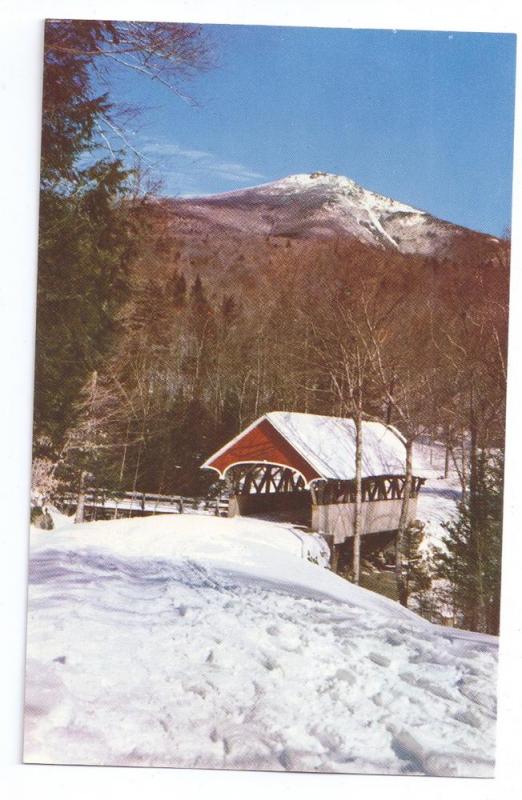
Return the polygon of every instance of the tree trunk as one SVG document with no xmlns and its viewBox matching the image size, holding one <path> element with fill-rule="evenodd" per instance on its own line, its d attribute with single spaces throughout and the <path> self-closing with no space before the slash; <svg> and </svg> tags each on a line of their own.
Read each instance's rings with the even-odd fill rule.
<svg viewBox="0 0 522 800">
<path fill-rule="evenodd" d="M 80 523 L 84 522 L 85 498 L 85 484 L 88 473 L 84 469 L 80 476 L 80 481 L 78 493 L 77 505 L 74 522 L 76 523 Z"/>
<path fill-rule="evenodd" d="M 466 501 L 468 492 L 467 464 L 466 441 L 464 431 L 461 438 L 462 447 L 461 472 L 462 498 L 463 502 Z"/>
<path fill-rule="evenodd" d="M 359 408 L 354 415 L 355 429 L 355 505 L 354 528 L 353 557 L 353 579 L 354 583 L 359 584 L 360 580 L 360 552 L 362 528 L 362 456 L 363 452 L 362 433 L 362 414 Z"/>
<path fill-rule="evenodd" d="M 451 444 L 451 434 L 449 424 L 446 430 L 445 452 L 444 475 L 444 479 L 447 479 L 449 475 L 449 471 L 450 455 L 452 447 Z"/>
<path fill-rule="evenodd" d="M 485 629 L 486 617 L 485 601 L 483 583 L 483 574 L 481 531 L 482 520 L 480 491 L 479 484 L 479 463 L 478 428 L 473 405 L 473 395 L 470 405 L 470 463 L 469 486 L 469 503 L 471 536 L 472 540 L 470 544 L 475 557 L 475 577 L 476 597 L 470 598 L 472 625 L 472 629 L 480 631 Z"/>
<path fill-rule="evenodd" d="M 340 545 L 336 544 L 332 544 L 331 557 L 331 568 L 332 572 L 337 573 L 339 568 L 340 550 Z"/>
<path fill-rule="evenodd" d="M 408 589 L 403 573 L 403 564 L 402 560 L 403 552 L 404 535 L 409 521 L 409 504 L 411 493 L 411 489 L 413 474 L 413 440 L 409 436 L 406 442 L 406 461 L 405 480 L 396 544 L 396 562 L 395 569 L 397 588 L 399 597 L 399 601 L 402 605 L 407 606 L 408 598 Z"/>
<path fill-rule="evenodd" d="M 388 399 L 386 406 L 386 424 L 389 425 L 392 423 L 393 407 L 393 403 L 391 399 Z M 388 390 L 387 395 L 388 393 L 388 398 L 392 398 L 395 386 L 395 377 L 392 377 Z"/>
<path fill-rule="evenodd" d="M 450 448 L 449 441 L 447 444 L 446 442 L 445 452 L 444 473 L 444 479 L 447 479 L 449 475 L 450 450 Z"/>
<path fill-rule="evenodd" d="M 129 418 L 127 425 L 126 433 L 125 442 L 122 454 L 122 460 L 120 466 L 119 481 L 118 485 L 121 490 L 124 475 L 125 465 L 127 453 L 129 436 L 130 428 L 131 423 Z"/>
</svg>

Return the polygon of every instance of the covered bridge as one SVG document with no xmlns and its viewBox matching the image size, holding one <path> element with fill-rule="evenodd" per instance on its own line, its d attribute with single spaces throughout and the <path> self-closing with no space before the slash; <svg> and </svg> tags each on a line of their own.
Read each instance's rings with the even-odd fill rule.
<svg viewBox="0 0 522 800">
<path fill-rule="evenodd" d="M 271 412 L 259 418 L 209 458 L 202 467 L 213 469 L 228 482 L 231 492 L 229 515 L 248 515 L 288 521 L 303 525 L 328 536 L 334 544 L 343 544 L 353 537 L 355 501 L 355 425 L 352 419 L 291 412 Z M 396 429 L 378 422 L 363 421 L 362 483 L 363 549 L 379 549 L 393 542 L 398 527 L 405 481 L 405 463 L 406 451 L 404 439 Z M 418 492 L 425 479 L 413 476 L 409 508 L 409 520 L 415 519 Z"/>
</svg>

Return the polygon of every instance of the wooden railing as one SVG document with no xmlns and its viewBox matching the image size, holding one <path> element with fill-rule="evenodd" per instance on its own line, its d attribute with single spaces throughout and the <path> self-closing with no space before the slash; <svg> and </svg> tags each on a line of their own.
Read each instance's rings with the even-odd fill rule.
<svg viewBox="0 0 522 800">
<path fill-rule="evenodd" d="M 102 489 L 89 489 L 85 492 L 84 501 L 84 516 L 86 520 L 102 519 L 160 514 L 198 513 L 213 514 L 217 516 L 228 516 L 228 498 L 202 498 L 186 497 L 179 495 L 165 495 L 136 492 L 113 492 Z M 78 493 L 65 493 L 55 500 L 58 508 L 69 513 L 78 507 Z"/>
<path fill-rule="evenodd" d="M 362 502 L 371 502 L 379 500 L 393 500 L 402 499 L 406 480 L 404 476 L 390 475 L 384 475 L 362 478 Z M 314 491 L 314 503 L 320 505 L 343 503 L 355 503 L 355 480 L 332 480 L 318 486 Z M 410 494 L 411 499 L 416 498 L 426 478 L 415 477 L 412 478 Z"/>
</svg>

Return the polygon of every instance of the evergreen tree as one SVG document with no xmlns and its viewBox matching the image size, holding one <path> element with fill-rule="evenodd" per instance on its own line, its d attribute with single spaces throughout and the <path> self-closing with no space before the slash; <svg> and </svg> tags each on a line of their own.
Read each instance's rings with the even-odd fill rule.
<svg viewBox="0 0 522 800">
<path fill-rule="evenodd" d="M 69 24 L 48 22 L 46 28 L 42 131 L 39 258 L 36 346 L 35 406 L 35 440 L 48 436 L 56 449 L 61 447 L 66 432 L 74 420 L 74 404 L 89 373 L 98 366 L 105 350 L 112 327 L 115 307 L 122 301 L 125 284 L 125 266 L 130 250 L 128 224 L 118 204 L 124 195 L 129 174 L 119 157 L 96 153 L 97 125 L 112 112 L 106 95 L 94 92 L 90 67 L 92 53 L 103 34 L 104 23 Z"/>
<path fill-rule="evenodd" d="M 186 293 L 186 281 L 184 275 L 179 273 L 175 268 L 172 274 L 166 281 L 165 290 L 165 295 L 169 303 L 170 303 L 176 308 L 181 308 L 185 305 Z"/>
<path fill-rule="evenodd" d="M 458 517 L 445 525 L 448 534 L 443 539 L 444 548 L 439 548 L 435 556 L 436 574 L 448 583 L 447 600 L 453 610 L 455 624 L 460 627 L 495 634 L 499 633 L 502 525 L 503 457 L 499 451 L 490 456 L 484 450 L 479 455 L 474 493 L 468 492 L 464 501 L 460 504 Z"/>
<path fill-rule="evenodd" d="M 413 604 L 421 611 L 424 607 L 427 595 L 431 586 L 431 577 L 428 562 L 422 552 L 421 547 L 424 536 L 424 524 L 417 520 L 406 526 L 402 543 L 402 556 L 403 580 L 405 595 L 405 606 L 409 600 L 413 600 Z"/>
<path fill-rule="evenodd" d="M 199 274 L 198 274 L 195 279 L 191 288 L 191 301 L 193 308 L 196 313 L 206 315 L 210 310 L 203 283 Z"/>
<path fill-rule="evenodd" d="M 158 81 L 175 93 L 180 94 L 179 78 L 188 79 L 195 71 L 208 66 L 208 49 L 198 27 L 189 25 L 57 19 L 47 21 L 45 29 L 41 169 L 40 227 L 34 424 L 35 456 L 41 455 L 40 443 L 46 442 L 46 457 L 56 458 L 65 441 L 67 433 L 76 422 L 79 395 L 90 374 L 100 368 L 115 337 L 117 312 L 124 299 L 128 281 L 127 266 L 139 239 L 135 225 L 131 228 L 128 201 L 131 173 L 125 165 L 125 153 L 129 148 L 123 125 L 125 112 L 110 101 L 109 64 Z"/>
<path fill-rule="evenodd" d="M 73 197 L 63 196 L 60 190 L 44 189 L 41 199 L 39 267 L 36 344 L 35 405 L 35 435 L 47 435 L 56 447 L 60 446 L 66 431 L 74 420 L 73 404 L 88 374 L 99 366 L 106 351 L 115 323 L 115 311 L 124 298 L 126 285 L 125 266 L 130 250 L 128 226 L 113 201 L 121 194 L 125 173 L 119 164 L 101 161 L 91 168 L 88 175 L 78 181 L 78 193 Z"/>
<path fill-rule="evenodd" d="M 233 295 L 224 295 L 221 306 L 221 312 L 224 319 L 228 322 L 233 321 L 237 316 L 237 305 L 235 299 Z"/>
</svg>

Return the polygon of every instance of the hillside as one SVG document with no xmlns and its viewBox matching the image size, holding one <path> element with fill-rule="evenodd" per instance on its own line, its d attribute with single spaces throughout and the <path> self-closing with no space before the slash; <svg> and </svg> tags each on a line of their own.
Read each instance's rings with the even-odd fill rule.
<svg viewBox="0 0 522 800">
<path fill-rule="evenodd" d="M 302 557 L 300 544 L 289 528 L 259 520 L 182 516 L 68 525 L 53 533 L 32 533 L 29 606 L 25 762 L 321 771 L 363 773 L 489 776 L 493 768 L 497 642 L 494 637 L 435 627 L 392 601 L 353 585 Z"/>
<path fill-rule="evenodd" d="M 245 289 L 264 280 L 270 280 L 297 269 L 318 273 L 324 263 L 343 265 L 355 255 L 373 262 L 388 261 L 393 265 L 393 258 L 428 258 L 443 261 L 494 261 L 498 256 L 500 243 L 496 238 L 438 219 L 429 213 L 367 190 L 348 178 L 321 173 L 292 176 L 264 185 L 217 195 L 188 199 L 156 198 L 147 204 L 143 213 L 150 230 L 149 244 L 135 264 L 139 278 L 145 281 L 157 278 L 160 282 L 176 268 L 191 280 L 199 274 L 216 289 L 228 291 L 239 286 Z"/>
<path fill-rule="evenodd" d="M 465 363 L 477 362 L 474 380 L 480 376 L 481 401 L 495 409 L 500 425 L 488 415 L 488 427 L 499 441 L 502 434 L 501 359 L 504 350 L 509 257 L 507 243 L 436 221 L 427 214 L 367 192 L 346 179 L 306 176 L 203 200 L 153 201 L 140 204 L 132 253 L 114 320 L 104 318 L 104 354 L 96 357 L 94 374 L 91 356 L 79 362 L 78 379 L 71 389 L 69 374 L 57 383 L 59 346 L 69 341 L 51 302 L 46 325 L 53 346 L 45 360 L 45 415 L 58 421 L 60 437 L 66 434 L 64 421 L 74 413 L 79 419 L 74 441 L 90 439 L 89 469 L 101 486 L 136 487 L 145 492 L 205 495 L 212 480 L 199 469 L 205 458 L 261 414 L 278 409 L 337 416 L 346 415 L 342 385 L 349 355 L 342 345 L 369 324 L 381 348 L 386 377 L 377 374 L 370 358 L 365 383 L 364 412 L 399 423 L 386 392 L 389 384 L 395 384 L 403 398 L 413 399 L 420 424 L 440 437 L 450 421 L 457 438 L 467 423 L 453 408 L 467 409 Z M 451 259 L 398 251 L 394 218 L 411 221 L 411 230 L 435 226 L 441 237 L 455 234 Z M 359 219 L 360 236 L 305 236 L 307 223 L 321 216 L 325 197 L 337 198 L 330 211 L 340 221 Z M 266 234 L 262 225 L 248 225 L 249 214 L 261 220 L 260 202 L 281 220 L 302 213 L 302 237 Z M 361 223 L 370 206 L 396 244 L 373 234 Z M 72 480 L 80 454 L 73 449 L 60 477 Z M 210 222 L 201 209 L 214 220 L 216 209 L 230 228 Z M 77 338 L 83 346 L 91 341 L 80 324 Z M 375 349 L 370 336 L 361 346 L 364 352 Z M 463 360 L 461 343 L 466 342 L 467 352 Z M 201 217 L 189 215 L 198 206 Z M 462 314 L 464 297 L 468 314 Z"/>
<path fill-rule="evenodd" d="M 162 206 L 176 219 L 181 233 L 209 233 L 223 231 L 252 236 L 266 236 L 287 237 L 295 239 L 350 238 L 374 246 L 401 252 L 440 257 L 449 256 L 463 240 L 482 244 L 498 242 L 494 238 L 439 219 L 426 212 L 368 190 L 346 177 L 323 173 L 291 175 L 283 179 L 255 187 L 202 198 L 163 201 Z"/>
</svg>

